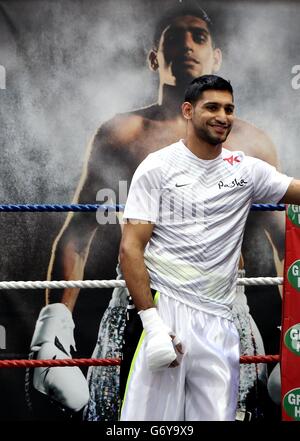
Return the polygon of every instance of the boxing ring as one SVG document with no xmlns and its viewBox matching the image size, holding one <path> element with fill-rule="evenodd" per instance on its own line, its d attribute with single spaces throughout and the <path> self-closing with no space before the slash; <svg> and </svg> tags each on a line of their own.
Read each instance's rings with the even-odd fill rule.
<svg viewBox="0 0 300 441">
<path fill-rule="evenodd" d="M 240 357 L 240 364 L 256 363 L 268 363 L 281 362 L 281 389 L 282 419 L 287 421 L 300 420 L 300 276 L 300 207 L 292 205 L 286 206 L 282 204 L 252 204 L 251 211 L 286 211 L 286 241 L 284 277 L 265 277 L 249 278 L 245 277 L 237 279 L 237 284 L 245 286 L 274 285 L 283 285 L 284 289 L 282 313 L 281 353 L 276 355 L 244 355 Z M 43 289 L 80 288 L 113 288 L 126 286 L 124 280 L 74 280 L 70 281 L 0 281 L 0 290 L 25 289 Z M 9 204 L 0 206 L 0 212 L 95 212 L 99 210 L 105 213 L 123 211 L 124 205 L 76 204 L 65 205 L 55 204 Z M 120 359 L 108 358 L 104 359 L 88 358 L 73 359 L 66 359 L 36 360 L 31 359 L 17 360 L 0 360 L 0 368 L 19 368 L 85 366 L 115 366 L 120 365 Z"/>
</svg>

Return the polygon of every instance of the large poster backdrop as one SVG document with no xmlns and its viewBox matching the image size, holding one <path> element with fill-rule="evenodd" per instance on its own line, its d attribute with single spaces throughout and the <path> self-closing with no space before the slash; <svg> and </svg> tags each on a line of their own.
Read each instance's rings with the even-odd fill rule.
<svg viewBox="0 0 300 441">
<path fill-rule="evenodd" d="M 128 112 L 157 102 L 160 83 L 159 70 L 149 69 L 147 55 L 152 46 L 155 24 L 168 8 L 177 4 L 177 0 L 96 0 L 32 1 L 0 1 L 0 81 L 1 203 L 69 203 L 73 198 L 82 173 L 88 143 L 101 125 L 117 113 Z M 234 88 L 238 117 L 258 127 L 244 126 L 235 134 L 234 147 L 275 164 L 280 161 L 282 172 L 299 177 L 298 151 L 300 102 L 298 77 L 300 4 L 292 1 L 211 1 L 207 4 L 199 1 L 215 21 L 216 45 L 222 49 L 223 60 L 218 74 L 230 80 Z M 53 243 L 67 218 L 64 213 L 1 213 L 1 227 L 0 280 L 46 280 Z M 130 136 L 121 123 L 112 131 L 106 125 L 106 147 L 114 145 L 114 150 L 102 158 L 95 155 L 89 197 L 81 202 L 95 203 L 100 184 L 108 186 L 112 175 L 130 180 L 130 174 L 147 153 L 176 140 L 182 133 L 174 124 L 177 108 L 164 115 L 157 110 L 143 115 L 144 132 L 138 130 L 134 119 Z M 0 358 L 17 358 L 26 356 L 39 312 L 46 302 L 43 291 L 0 291 Z M 247 276 L 276 276 L 283 254 L 283 237 L 278 214 L 252 214 L 247 225 L 243 253 Z M 74 310 L 75 336 L 79 356 L 91 357 L 97 338 L 99 323 L 111 296 L 111 290 L 82 290 Z M 279 353 L 281 301 L 277 287 L 247 289 L 247 297 L 251 313 L 262 335 L 266 353 Z M 84 275 L 85 279 L 113 279 L 115 274 L 120 234 L 118 224 L 97 227 L 89 250 Z M 24 370 L 0 370 L 0 419 L 35 419 L 27 407 L 24 396 Z M 278 418 L 278 409 L 265 393 L 263 397 L 264 418 Z M 85 214 L 77 234 L 83 235 L 95 221 L 95 214 Z M 54 270 L 53 278 L 63 278 L 62 261 Z M 59 300 L 61 292 L 52 292 L 53 300 Z"/>
</svg>

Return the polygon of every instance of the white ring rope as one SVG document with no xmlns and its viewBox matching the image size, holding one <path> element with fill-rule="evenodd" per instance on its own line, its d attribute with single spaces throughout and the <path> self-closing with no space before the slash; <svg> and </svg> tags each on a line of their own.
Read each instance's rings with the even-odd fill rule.
<svg viewBox="0 0 300 441">
<path fill-rule="evenodd" d="M 100 280 L 68 281 L 63 281 L 10 281 L 6 282 L 4 281 L 0 282 L 0 290 L 21 289 L 44 289 L 81 288 L 106 288 L 125 287 L 125 280 Z M 237 278 L 237 285 L 251 286 L 266 285 L 283 285 L 283 277 L 257 277 L 255 278 Z"/>
</svg>

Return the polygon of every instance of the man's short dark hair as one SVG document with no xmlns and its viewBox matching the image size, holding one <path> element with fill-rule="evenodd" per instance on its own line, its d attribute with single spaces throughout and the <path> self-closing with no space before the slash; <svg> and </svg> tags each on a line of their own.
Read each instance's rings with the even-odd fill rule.
<svg viewBox="0 0 300 441">
<path fill-rule="evenodd" d="M 201 97 L 202 93 L 207 90 L 217 90 L 226 91 L 230 92 L 233 97 L 233 89 L 230 82 L 216 75 L 204 75 L 194 79 L 188 86 L 185 92 L 184 100 L 193 104 L 197 102 Z"/>
<path fill-rule="evenodd" d="M 170 24 L 170 22 L 178 17 L 184 16 L 188 15 L 197 17 L 201 19 L 206 23 L 212 39 L 213 40 L 212 32 L 213 30 L 213 23 L 211 19 L 205 10 L 201 8 L 197 0 L 184 0 L 174 7 L 166 11 L 160 18 L 157 23 L 155 28 L 154 39 L 154 47 L 158 49 L 160 39 L 163 32 Z"/>
</svg>

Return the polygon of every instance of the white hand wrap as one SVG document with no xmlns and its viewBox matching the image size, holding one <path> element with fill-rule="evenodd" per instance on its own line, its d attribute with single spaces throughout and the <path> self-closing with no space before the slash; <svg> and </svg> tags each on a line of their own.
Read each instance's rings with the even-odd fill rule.
<svg viewBox="0 0 300 441">
<path fill-rule="evenodd" d="M 150 309 L 143 310 L 139 312 L 140 318 L 141 318 L 146 335 L 146 357 L 149 370 L 154 371 L 169 366 L 177 357 L 170 335 L 171 331 L 163 322 L 158 313 L 156 308 L 148 308 Z"/>
</svg>

